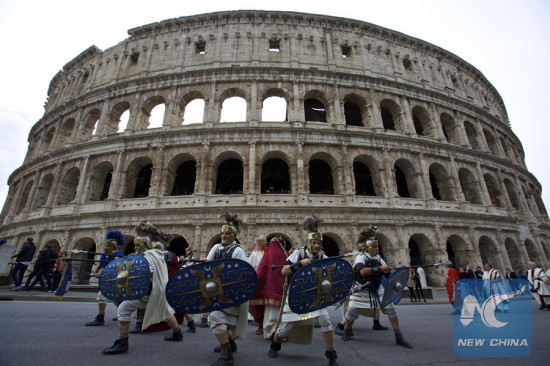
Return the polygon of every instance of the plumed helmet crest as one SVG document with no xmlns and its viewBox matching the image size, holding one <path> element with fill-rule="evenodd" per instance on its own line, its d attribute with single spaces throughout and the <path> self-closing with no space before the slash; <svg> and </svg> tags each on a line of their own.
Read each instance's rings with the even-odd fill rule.
<svg viewBox="0 0 550 366">
<path fill-rule="evenodd" d="M 238 218 L 238 214 L 232 214 L 227 211 L 226 209 L 222 210 L 220 214 L 222 218 L 226 221 L 227 225 L 224 225 L 224 227 L 228 226 L 234 231 L 234 235 L 240 232 L 240 228 L 243 224 L 242 220 Z"/>
<path fill-rule="evenodd" d="M 152 239 L 152 241 L 157 241 L 161 240 L 161 236 L 163 235 L 155 226 L 148 221 L 146 220 L 142 220 L 134 229 L 138 236 L 146 236 Z"/>
<path fill-rule="evenodd" d="M 111 240 L 115 240 L 117 244 L 117 246 L 122 246 L 124 242 L 124 234 L 119 230 L 111 230 L 107 232 L 105 236 L 105 240 L 109 241 Z"/>
<path fill-rule="evenodd" d="M 367 242 L 367 240 L 374 240 L 376 236 L 376 233 L 377 227 L 373 225 L 369 225 L 369 226 L 365 228 L 359 233 L 357 243 L 358 244 Z"/>
</svg>

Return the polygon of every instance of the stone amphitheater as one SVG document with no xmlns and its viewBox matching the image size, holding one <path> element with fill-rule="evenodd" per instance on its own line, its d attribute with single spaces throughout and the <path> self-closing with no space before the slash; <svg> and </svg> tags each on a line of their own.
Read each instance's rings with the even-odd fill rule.
<svg viewBox="0 0 550 366">
<path fill-rule="evenodd" d="M 118 228 L 126 234 L 125 253 L 132 252 L 133 227 L 144 217 L 171 236 L 170 248 L 180 255 L 188 245 L 201 256 L 219 239 L 221 208 L 238 213 L 245 223 L 238 238 L 250 250 L 257 235 L 282 235 L 293 245 L 302 245 L 306 235 L 300 224 L 307 215 L 316 214 L 321 218 L 325 250 L 329 256 L 353 251 L 358 232 L 370 223 L 377 224 L 381 250 L 387 262 L 394 266 L 435 263 L 448 258 L 456 265 L 491 263 L 498 269 L 525 270 L 530 259 L 546 269 L 550 254 L 550 222 L 541 197 L 541 185 L 525 166 L 522 144 L 512 130 L 502 98 L 480 71 L 452 53 L 421 40 L 365 22 L 314 14 L 266 11 L 230 11 L 170 19 L 128 30 L 129 37 L 104 52 L 93 45 L 68 63 L 51 80 L 43 117 L 33 125 L 28 137 L 29 145 L 24 164 L 9 176 L 9 193 L 0 217 L 0 236 L 11 243 L 1 260 L 0 275 L 9 273 L 8 259 L 30 235 L 41 247 L 48 243 L 57 251 L 71 249 L 99 251 L 105 231 Z M 432 285 L 442 285 L 446 279 L 442 267 L 426 270 Z M 86 282 L 85 266 L 77 265 L 77 277 Z M 161 123 L 152 123 L 151 116 L 161 110 Z"/>
</svg>

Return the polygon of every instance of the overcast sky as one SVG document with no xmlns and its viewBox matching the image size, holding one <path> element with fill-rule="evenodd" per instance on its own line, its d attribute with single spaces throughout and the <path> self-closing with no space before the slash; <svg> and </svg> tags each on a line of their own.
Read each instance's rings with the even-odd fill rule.
<svg viewBox="0 0 550 366">
<path fill-rule="evenodd" d="M 218 11 L 250 9 L 294 11 L 336 16 L 360 20 L 388 28 L 427 41 L 457 55 L 482 72 L 503 98 L 514 133 L 519 137 L 525 150 L 527 167 L 542 184 L 544 205 L 549 209 L 550 199 L 550 172 L 546 165 L 544 145 L 549 134 L 550 124 L 545 122 L 548 111 L 548 88 L 550 84 L 550 2 L 543 0 L 523 0 L 393 1 L 389 0 L 329 1 L 226 1 L 120 0 L 99 0 L 83 3 L 73 0 L 0 0 L 0 151 L 0 208 L 4 203 L 8 189 L 7 182 L 9 175 L 22 164 L 28 145 L 27 139 L 31 127 L 43 116 L 49 82 L 63 66 L 89 47 L 95 45 L 105 51 L 128 37 L 127 30 L 139 26 L 172 18 Z"/>
</svg>

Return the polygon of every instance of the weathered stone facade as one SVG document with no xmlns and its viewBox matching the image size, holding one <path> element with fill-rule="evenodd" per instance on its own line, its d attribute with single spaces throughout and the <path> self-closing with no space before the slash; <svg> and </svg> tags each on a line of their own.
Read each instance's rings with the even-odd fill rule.
<svg viewBox="0 0 550 366">
<path fill-rule="evenodd" d="M 541 198 L 541 185 L 525 166 L 522 145 L 511 129 L 503 101 L 493 86 L 472 65 L 439 47 L 391 30 L 353 20 L 292 12 L 234 11 L 171 19 L 129 30 L 129 38 L 104 51 L 92 46 L 67 64 L 51 81 L 44 115 L 33 127 L 29 135 L 29 148 L 24 164 L 9 176 L 10 191 L 1 215 L 0 235 L 20 247 L 28 235 L 42 246 L 47 243 L 58 249 L 95 249 L 108 229 L 121 229 L 131 241 L 134 226 L 143 217 L 177 238 L 173 247 L 189 244 L 202 256 L 218 240 L 221 224 L 218 211 L 224 207 L 239 214 L 246 225 L 239 238 L 249 248 L 257 235 L 283 234 L 294 246 L 302 244 L 305 236 L 300 224 L 306 215 L 319 214 L 329 254 L 352 251 L 358 232 L 369 223 L 377 224 L 383 255 L 393 266 L 437 262 L 450 257 L 458 265 L 479 265 L 488 260 L 497 268 L 525 269 L 530 258 L 545 268 L 550 258 L 550 223 Z M 242 122 L 220 122 L 223 102 L 233 96 L 246 101 L 246 120 Z M 265 100 L 277 96 L 286 103 L 286 119 L 282 122 L 261 120 Z M 204 101 L 203 122 L 190 124 L 183 121 L 187 105 L 196 100 Z M 148 129 L 150 112 L 160 104 L 166 107 L 162 127 Z M 433 285 L 444 283 L 443 269 L 428 269 Z M 122 113 L 129 110 L 129 122 L 124 132 L 118 132 Z"/>
</svg>

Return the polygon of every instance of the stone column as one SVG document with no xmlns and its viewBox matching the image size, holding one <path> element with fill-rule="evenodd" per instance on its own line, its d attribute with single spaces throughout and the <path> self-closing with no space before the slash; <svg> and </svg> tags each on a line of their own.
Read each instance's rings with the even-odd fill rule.
<svg viewBox="0 0 550 366">
<path fill-rule="evenodd" d="M 28 211 L 32 210 L 32 206 L 34 202 L 34 197 L 36 193 L 36 191 L 40 184 L 40 180 L 42 179 L 43 172 L 44 171 L 40 170 L 35 174 L 35 179 L 32 186 L 25 206 L 24 211 Z"/>
<path fill-rule="evenodd" d="M 84 203 L 85 196 L 84 191 L 86 189 L 86 185 L 89 166 L 90 160 L 90 155 L 87 155 L 85 159 L 84 166 L 82 169 L 77 187 L 75 198 L 73 201 L 75 203 L 80 204 Z"/>
<path fill-rule="evenodd" d="M 107 200 L 116 200 L 120 199 L 124 182 L 123 181 L 123 171 L 124 167 L 123 167 L 125 156 L 125 149 L 120 149 L 119 153 L 116 166 L 114 168 L 110 189 Z"/>
<path fill-rule="evenodd" d="M 429 176 L 429 169 L 426 165 L 424 154 L 420 153 L 418 155 L 418 159 L 421 171 L 419 175 L 420 175 L 421 181 L 424 186 L 424 197 L 420 197 L 420 198 L 424 198 L 428 200 L 434 200 L 435 198 L 432 193 L 431 184 Z"/>
<path fill-rule="evenodd" d="M 466 200 L 463 192 L 460 186 L 460 180 L 458 171 L 454 157 L 451 156 L 449 160 L 449 166 L 451 173 L 451 179 L 453 187 L 453 191 L 455 194 L 455 199 L 456 199 L 460 202 L 465 202 Z"/>
<path fill-rule="evenodd" d="M 157 157 L 153 163 L 152 176 L 151 188 L 149 196 L 159 197 L 164 195 L 165 190 L 162 189 L 166 183 L 162 178 L 163 173 L 165 170 L 164 163 L 165 165 L 166 151 L 166 147 L 162 145 L 157 147 Z"/>
<path fill-rule="evenodd" d="M 110 98 L 107 97 L 104 101 L 100 117 L 97 128 L 96 135 L 100 136 L 104 136 L 108 134 L 108 129 L 109 131 L 108 125 L 110 121 L 109 115 L 110 103 Z M 116 130 L 116 128 L 114 132 L 118 131 Z"/>
<path fill-rule="evenodd" d="M 476 164 L 476 169 L 478 176 L 478 180 L 479 184 L 478 185 L 484 201 L 486 206 L 492 206 L 493 204 L 490 197 L 487 187 L 484 180 L 483 173 L 481 169 L 481 165 L 478 161 Z"/>
</svg>

